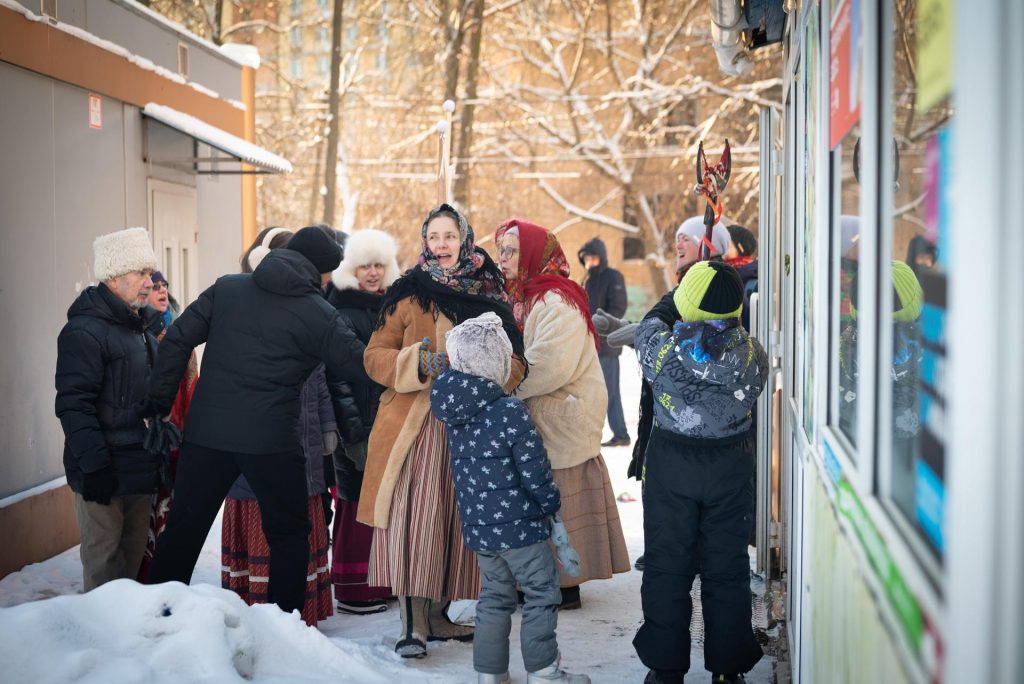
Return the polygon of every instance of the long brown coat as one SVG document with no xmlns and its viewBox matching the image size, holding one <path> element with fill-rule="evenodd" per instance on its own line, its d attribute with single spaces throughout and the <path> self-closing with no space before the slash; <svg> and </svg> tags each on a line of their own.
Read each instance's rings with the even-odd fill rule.
<svg viewBox="0 0 1024 684">
<path fill-rule="evenodd" d="M 375 527 L 387 528 L 394 489 L 406 459 L 429 411 L 429 390 L 433 380 L 419 376 L 419 348 L 424 337 L 430 338 L 430 351 L 445 351 L 445 333 L 453 327 L 451 321 L 438 311 L 424 311 L 411 297 L 399 301 L 394 312 L 387 317 L 383 326 L 374 332 L 363 354 L 364 367 L 369 377 L 387 388 L 381 397 L 378 413 L 369 439 L 367 460 L 357 515 L 359 521 Z M 510 377 L 505 389 L 510 392 L 523 378 L 525 365 L 521 359 L 513 357 Z"/>
</svg>

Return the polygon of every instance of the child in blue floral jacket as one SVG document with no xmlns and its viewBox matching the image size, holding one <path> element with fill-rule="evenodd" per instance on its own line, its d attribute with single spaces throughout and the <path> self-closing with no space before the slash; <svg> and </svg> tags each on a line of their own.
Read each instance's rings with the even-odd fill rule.
<svg viewBox="0 0 1024 684">
<path fill-rule="evenodd" d="M 578 571 L 578 555 L 570 548 L 563 524 L 556 518 L 561 502 L 544 445 L 522 401 L 506 396 L 502 388 L 510 373 L 512 348 L 497 314 L 489 313 L 460 323 L 447 334 L 446 345 L 450 368 L 433 383 L 430 403 L 435 416 L 446 425 L 452 461 L 452 472 L 465 544 L 476 552 L 483 582 L 477 608 L 474 644 L 474 665 L 480 684 L 501 684 L 508 681 L 510 618 L 515 611 L 517 582 L 525 596 L 521 632 L 521 647 L 529 682 L 590 682 L 586 675 L 574 675 L 561 671 L 555 631 L 561 594 L 557 569 L 547 539 L 552 537 L 567 572 Z"/>
</svg>

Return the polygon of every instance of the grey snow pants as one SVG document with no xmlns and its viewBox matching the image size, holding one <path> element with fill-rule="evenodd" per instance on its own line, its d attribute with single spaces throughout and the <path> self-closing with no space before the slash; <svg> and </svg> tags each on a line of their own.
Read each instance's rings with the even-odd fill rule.
<svg viewBox="0 0 1024 684">
<path fill-rule="evenodd" d="M 481 574 L 481 590 L 477 606 L 473 653 L 475 672 L 487 674 L 503 674 L 509 670 L 509 637 L 511 630 L 511 617 L 517 606 L 516 586 L 517 582 L 525 596 L 520 633 L 521 649 L 525 667 L 528 672 L 538 671 L 554 663 L 559 656 L 556 638 L 557 615 L 561 597 L 558 572 L 549 545 L 544 541 L 526 547 L 495 552 L 476 552 Z"/>
</svg>

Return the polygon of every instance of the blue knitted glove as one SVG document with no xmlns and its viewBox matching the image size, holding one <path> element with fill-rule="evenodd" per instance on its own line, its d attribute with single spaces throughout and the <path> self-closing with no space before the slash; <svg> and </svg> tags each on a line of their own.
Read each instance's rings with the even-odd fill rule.
<svg viewBox="0 0 1024 684">
<path fill-rule="evenodd" d="M 446 352 L 433 352 L 429 351 L 430 340 L 426 336 L 420 344 L 419 359 L 419 372 L 422 376 L 436 378 L 449 367 L 449 361 Z"/>
<path fill-rule="evenodd" d="M 580 556 L 570 544 L 569 536 L 559 514 L 555 514 L 549 517 L 551 528 L 551 538 L 556 550 L 559 562 L 568 576 L 576 577 L 580 575 Z"/>
</svg>

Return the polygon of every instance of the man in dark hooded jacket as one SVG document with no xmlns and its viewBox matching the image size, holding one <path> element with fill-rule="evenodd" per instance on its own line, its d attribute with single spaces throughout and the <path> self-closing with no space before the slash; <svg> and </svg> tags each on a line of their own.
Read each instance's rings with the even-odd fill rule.
<svg viewBox="0 0 1024 684">
<path fill-rule="evenodd" d="M 607 249 L 603 241 L 596 237 L 583 245 L 578 252 L 579 261 L 588 271 L 583 284 L 588 297 L 591 316 L 599 309 L 616 318 L 621 318 L 625 313 L 627 306 L 627 295 L 623 275 L 617 270 L 608 266 Z M 621 401 L 619 385 L 619 358 L 622 348 L 609 346 L 606 337 L 601 336 L 598 355 L 608 394 L 608 422 L 613 434 L 602 446 L 628 446 L 631 442 L 626 426 Z"/>
<path fill-rule="evenodd" d="M 269 599 L 287 612 L 302 610 L 310 545 L 305 462 L 297 430 L 302 384 L 321 361 L 336 372 L 351 361 L 356 337 L 322 296 L 322 289 L 342 258 L 338 244 L 321 227 L 308 227 L 298 231 L 285 248 L 269 252 L 253 273 L 223 276 L 180 315 L 164 338 L 151 384 L 150 402 L 156 416 L 168 416 L 188 355 L 194 347 L 206 342 L 200 376 L 189 412 L 176 477 L 175 499 L 166 530 L 158 539 L 149 583 L 190 580 L 204 541 L 228 490 L 240 474 L 246 477 L 259 503 L 264 533 L 270 546 Z"/>
</svg>

